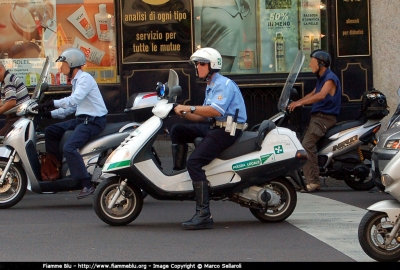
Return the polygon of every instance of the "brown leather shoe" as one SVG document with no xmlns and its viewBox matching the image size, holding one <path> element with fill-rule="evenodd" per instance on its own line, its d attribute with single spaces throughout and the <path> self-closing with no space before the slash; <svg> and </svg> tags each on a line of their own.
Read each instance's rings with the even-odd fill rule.
<svg viewBox="0 0 400 270">
<path fill-rule="evenodd" d="M 77 199 L 81 199 L 86 197 L 94 193 L 95 189 L 93 186 L 88 189 L 87 187 L 85 187 L 83 188 L 80 193 L 77 197 Z"/>
<path fill-rule="evenodd" d="M 307 190 L 303 189 L 299 192 L 304 193 L 310 193 L 320 190 L 320 184 L 319 184 L 310 183 L 306 185 Z"/>
</svg>

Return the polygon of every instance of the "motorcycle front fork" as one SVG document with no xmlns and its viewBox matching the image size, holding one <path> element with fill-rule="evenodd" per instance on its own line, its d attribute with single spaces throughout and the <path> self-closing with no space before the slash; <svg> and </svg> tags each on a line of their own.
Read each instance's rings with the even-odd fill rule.
<svg viewBox="0 0 400 270">
<path fill-rule="evenodd" d="M 7 174 L 8 174 L 9 169 L 14 161 L 15 155 L 16 155 L 16 151 L 14 149 L 9 159 L 7 164 L 2 173 L 0 180 L 0 185 L 1 187 L 4 183 L 4 179 L 5 179 Z"/>
<path fill-rule="evenodd" d="M 396 236 L 400 227 L 400 218 L 398 218 L 395 222 L 391 231 L 387 238 L 385 240 L 385 245 L 390 245 L 392 241 Z M 398 243 L 400 239 L 396 239 L 396 240 Z"/>
<path fill-rule="evenodd" d="M 125 188 L 127 184 L 127 179 L 124 179 L 117 188 L 117 190 L 113 197 L 111 201 L 108 205 L 108 209 L 112 209 L 114 207 L 116 202 L 121 195 Z"/>
</svg>

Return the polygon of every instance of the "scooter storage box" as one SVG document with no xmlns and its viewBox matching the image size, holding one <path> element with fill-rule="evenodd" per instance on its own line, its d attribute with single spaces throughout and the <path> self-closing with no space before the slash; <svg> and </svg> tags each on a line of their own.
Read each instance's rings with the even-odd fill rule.
<svg viewBox="0 0 400 270">
<path fill-rule="evenodd" d="M 387 104 L 386 96 L 381 92 L 380 91 L 373 88 L 369 91 L 367 91 L 363 94 L 362 99 L 362 111 L 367 118 L 368 119 L 381 119 L 389 114 L 389 108 Z"/>
</svg>

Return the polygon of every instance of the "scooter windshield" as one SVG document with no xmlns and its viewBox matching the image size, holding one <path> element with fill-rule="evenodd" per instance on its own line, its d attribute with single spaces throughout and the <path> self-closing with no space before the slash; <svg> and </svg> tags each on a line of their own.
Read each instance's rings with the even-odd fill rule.
<svg viewBox="0 0 400 270">
<path fill-rule="evenodd" d="M 280 96 L 278 103 L 278 110 L 281 111 L 286 111 L 286 108 L 288 104 L 290 95 L 290 91 L 294 85 L 295 82 L 299 73 L 304 62 L 305 57 L 303 51 L 299 50 L 296 57 L 289 74 Z"/>
<path fill-rule="evenodd" d="M 175 86 L 179 85 L 179 79 L 178 75 L 175 70 L 171 69 L 170 68 L 168 80 L 167 84 L 171 90 L 173 86 Z"/>
<path fill-rule="evenodd" d="M 47 80 L 47 76 L 49 68 L 50 63 L 49 62 L 49 58 L 47 55 L 41 74 L 39 80 L 32 95 L 32 99 L 38 99 L 41 93 L 41 87 L 43 83 Z"/>
</svg>

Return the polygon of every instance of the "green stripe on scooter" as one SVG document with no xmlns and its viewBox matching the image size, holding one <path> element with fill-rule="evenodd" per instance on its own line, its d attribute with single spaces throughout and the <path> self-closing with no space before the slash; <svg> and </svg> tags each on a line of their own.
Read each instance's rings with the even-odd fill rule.
<svg viewBox="0 0 400 270">
<path fill-rule="evenodd" d="M 121 167 L 125 167 L 130 165 L 130 160 L 125 160 L 127 161 L 117 162 L 109 165 L 108 170 L 117 168 Z"/>
</svg>

